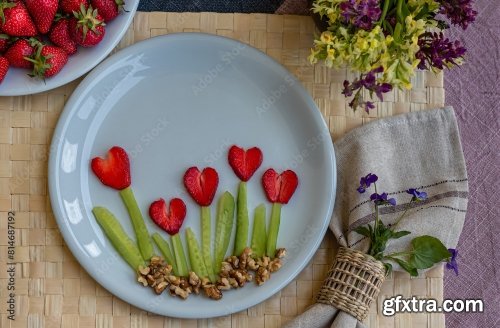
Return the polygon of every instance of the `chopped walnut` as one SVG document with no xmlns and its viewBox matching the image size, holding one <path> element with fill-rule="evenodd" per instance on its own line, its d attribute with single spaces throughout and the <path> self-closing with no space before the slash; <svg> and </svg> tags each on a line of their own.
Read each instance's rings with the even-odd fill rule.
<svg viewBox="0 0 500 328">
<path fill-rule="evenodd" d="M 257 260 L 257 264 L 261 267 L 267 267 L 269 265 L 270 259 L 268 256 L 263 256 L 265 257 L 260 258 Z"/>
<path fill-rule="evenodd" d="M 154 289 L 156 293 L 156 294 L 160 294 L 168 287 L 168 283 L 164 281 L 160 283 L 154 288 Z"/>
<path fill-rule="evenodd" d="M 179 286 L 180 284 L 180 278 L 176 276 L 172 275 L 170 275 L 166 277 L 166 280 L 171 284 L 175 286 Z"/>
<path fill-rule="evenodd" d="M 268 269 L 262 266 L 257 270 L 256 275 L 255 282 L 256 280 L 257 285 L 259 285 L 259 286 L 265 283 L 270 277 L 270 273 Z"/>
<path fill-rule="evenodd" d="M 238 269 L 239 267 L 239 258 L 235 256 L 231 256 L 226 259 L 226 260 L 232 267 L 234 269 Z"/>
<path fill-rule="evenodd" d="M 286 249 L 284 248 L 279 248 L 276 250 L 275 257 L 280 259 L 285 257 L 286 255 Z"/>
<path fill-rule="evenodd" d="M 232 278 L 228 278 L 228 281 L 231 287 L 234 288 L 238 288 L 239 286 L 239 285 L 236 279 Z"/>
<path fill-rule="evenodd" d="M 259 266 L 255 260 L 256 259 L 250 258 L 249 258 L 247 262 L 247 268 L 249 268 L 251 270 L 256 271 L 259 267 Z"/>
<path fill-rule="evenodd" d="M 252 249 L 248 247 L 246 247 L 243 251 L 239 258 L 239 266 L 238 264 L 239 269 L 246 269 L 248 261 L 252 253 Z"/>
<path fill-rule="evenodd" d="M 161 264 L 162 261 L 163 263 L 163 259 L 161 257 L 157 256 L 152 256 L 150 260 L 150 264 L 151 266 L 155 266 Z"/>
<path fill-rule="evenodd" d="M 139 266 L 139 269 L 138 270 L 141 275 L 145 276 L 149 274 L 151 270 L 149 266 L 147 267 Z"/>
<path fill-rule="evenodd" d="M 200 287 L 201 285 L 201 281 L 199 277 L 197 276 L 195 272 L 190 272 L 189 275 L 189 279 L 188 281 L 191 286 L 196 287 Z"/>
<path fill-rule="evenodd" d="M 182 289 L 187 290 L 190 286 L 188 280 L 186 278 L 182 277 L 181 279 L 180 277 L 180 281 L 179 285 Z"/>
<path fill-rule="evenodd" d="M 216 300 L 218 300 L 222 298 L 222 293 L 216 286 L 212 284 L 209 284 L 203 287 L 206 294 L 209 298 Z"/>
<path fill-rule="evenodd" d="M 238 284 L 239 287 L 243 287 L 247 281 L 246 276 L 246 272 L 238 269 L 239 270 L 234 270 L 230 272 L 230 276 L 236 280 Z"/>
<path fill-rule="evenodd" d="M 279 258 L 275 258 L 269 263 L 268 268 L 271 273 L 278 271 L 281 268 L 282 264 L 280 259 Z"/>
<path fill-rule="evenodd" d="M 221 265 L 220 276 L 223 277 L 228 277 L 231 270 L 233 270 L 233 268 L 231 264 L 229 262 L 223 261 Z"/>
<path fill-rule="evenodd" d="M 229 282 L 228 278 L 224 277 L 217 282 L 217 288 L 220 290 L 227 290 L 231 289 L 231 286 Z"/>
<path fill-rule="evenodd" d="M 170 287 L 171 295 L 173 291 L 173 294 L 178 296 L 182 298 L 182 299 L 186 299 L 188 297 L 189 293 L 188 291 L 184 290 L 180 287 L 179 286 L 171 285 Z"/>
<path fill-rule="evenodd" d="M 148 286 L 148 282 L 145 278 L 144 276 L 139 276 L 137 280 L 140 283 L 145 287 Z"/>
</svg>

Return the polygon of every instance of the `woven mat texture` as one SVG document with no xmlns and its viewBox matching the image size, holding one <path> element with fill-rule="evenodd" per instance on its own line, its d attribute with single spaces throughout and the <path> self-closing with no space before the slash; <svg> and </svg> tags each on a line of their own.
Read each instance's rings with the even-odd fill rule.
<svg viewBox="0 0 500 328">
<path fill-rule="evenodd" d="M 19 97 L 0 97 L 0 327 L 56 328 L 61 327 L 123 327 L 146 328 L 175 327 L 260 327 L 271 328 L 278 327 L 298 314 L 311 304 L 324 279 L 335 254 L 336 244 L 330 231 L 311 262 L 295 281 L 269 300 L 245 311 L 229 316 L 205 320 L 181 320 L 152 315 L 127 304 L 113 296 L 91 279 L 71 254 L 63 241 L 51 211 L 47 187 L 47 163 L 52 133 L 64 105 L 80 80 L 65 86 L 39 95 Z M 307 60 L 315 29 L 310 17 L 256 14 L 175 13 L 154 12 L 150 13 L 137 13 L 133 23 L 118 48 L 123 48 L 141 40 L 164 34 L 178 32 L 205 32 L 233 38 L 258 48 L 281 63 L 297 76 L 313 97 L 329 127 L 333 138 L 338 138 L 351 129 L 377 118 L 444 105 L 443 77 L 429 72 L 419 72 L 414 80 L 414 89 L 409 92 L 393 91 L 368 115 L 360 110 L 354 114 L 341 94 L 342 82 L 350 76 L 346 70 L 334 71 L 319 65 L 311 66 Z M 397 273 L 385 282 L 378 300 L 366 320 L 368 327 L 424 327 L 444 328 L 444 316 L 440 314 L 401 314 L 391 317 L 384 317 L 381 312 L 383 298 L 394 295 L 430 297 L 441 300 L 443 296 L 442 267 L 428 272 L 425 276 L 414 279 L 403 273 Z M 7 320 L 7 286 L 7 219 L 9 211 L 15 211 L 16 251 L 16 321 Z"/>
</svg>

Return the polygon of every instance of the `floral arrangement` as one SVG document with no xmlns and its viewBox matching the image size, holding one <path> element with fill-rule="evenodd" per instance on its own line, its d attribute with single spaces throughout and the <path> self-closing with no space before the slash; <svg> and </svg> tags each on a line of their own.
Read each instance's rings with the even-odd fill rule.
<svg viewBox="0 0 500 328">
<path fill-rule="evenodd" d="M 411 195 L 411 200 L 401 215 L 391 224 L 384 224 L 380 218 L 379 209 L 384 206 L 396 206 L 396 200 L 393 198 L 388 198 L 388 194 L 384 192 L 378 194 L 376 182 L 378 179 L 377 175 L 370 173 L 360 179 L 360 184 L 357 190 L 360 193 L 365 193 L 373 184 L 374 192 L 370 196 L 370 201 L 373 202 L 375 220 L 373 226 L 368 224 L 357 227 L 354 231 L 370 239 L 370 246 L 367 253 L 383 263 L 388 275 L 392 270 L 392 266 L 391 262 L 398 264 L 412 276 L 418 276 L 418 269 L 426 269 L 431 267 L 435 264 L 444 261 L 446 262 L 446 268 L 454 270 L 458 275 L 458 269 L 456 260 L 457 252 L 455 249 L 447 249 L 439 239 L 428 235 L 419 236 L 412 239 L 411 244 L 411 249 L 407 251 L 385 254 L 385 249 L 390 239 L 397 239 L 409 235 L 411 231 L 396 230 L 399 223 L 405 216 L 413 203 L 417 203 L 427 199 L 427 193 L 413 188 L 407 190 L 407 193 Z"/>
<path fill-rule="evenodd" d="M 444 36 L 443 31 L 449 28 L 449 24 L 458 25 L 465 30 L 475 19 L 477 13 L 473 8 L 473 0 L 314 0 L 312 11 L 328 22 L 328 27 L 314 43 L 309 60 L 313 63 L 323 60 L 328 67 L 338 68 L 348 66 L 359 75 L 353 82 L 344 81 L 343 94 L 347 97 L 353 97 L 349 105 L 355 110 L 361 107 L 368 112 L 375 107 L 373 102 L 363 99 L 362 90 L 367 90 L 371 97 L 375 94 L 382 101 L 382 95 L 396 87 L 402 89 L 412 89 L 411 79 L 417 69 L 430 69 L 436 72 L 461 64 L 466 50 L 458 40 L 452 41 Z"/>
</svg>

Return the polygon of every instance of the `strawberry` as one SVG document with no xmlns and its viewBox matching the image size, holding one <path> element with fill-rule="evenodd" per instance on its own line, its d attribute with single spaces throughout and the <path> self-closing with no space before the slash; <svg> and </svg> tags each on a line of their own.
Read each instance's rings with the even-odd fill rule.
<svg viewBox="0 0 500 328">
<path fill-rule="evenodd" d="M 37 32 L 36 28 L 23 2 L 12 2 L 4 1 L 0 3 L 0 29 L 6 34 L 19 37 L 24 36 L 28 37 L 31 36 L 35 36 Z"/>
<path fill-rule="evenodd" d="M 59 5 L 61 10 L 65 13 L 69 14 L 73 14 L 73 12 L 78 12 L 83 4 L 84 8 L 88 8 L 88 1 L 86 0 L 60 0 L 60 4 Z"/>
<path fill-rule="evenodd" d="M 103 18 L 105 22 L 109 22 L 118 16 L 120 12 L 123 8 L 125 3 L 124 0 L 91 0 L 91 5 L 98 10 L 99 13 Z"/>
<path fill-rule="evenodd" d="M 53 22 L 58 8 L 58 0 L 25 0 L 25 4 L 28 11 L 32 18 L 38 30 L 42 34 L 48 33 Z"/>
<path fill-rule="evenodd" d="M 33 63 L 33 71 L 29 76 L 43 78 L 51 77 L 59 73 L 68 61 L 68 56 L 66 52 L 62 49 L 58 47 L 47 45 L 40 44 L 37 48 L 36 53 L 32 59 L 28 59 Z"/>
<path fill-rule="evenodd" d="M 9 67 L 9 61 L 4 57 L 0 56 L 0 84 L 3 81 L 8 71 Z"/>
<path fill-rule="evenodd" d="M 34 55 L 35 51 L 34 46 L 33 47 L 35 41 L 33 39 L 29 40 L 23 39 L 19 39 L 13 43 L 6 52 L 4 56 L 6 57 L 12 67 L 25 68 L 29 69 L 33 67 L 33 63 L 25 58 L 30 58 Z"/>
<path fill-rule="evenodd" d="M 49 37 L 52 43 L 60 47 L 69 55 L 76 53 L 77 49 L 77 45 L 75 41 L 71 37 L 69 31 L 69 20 L 65 18 L 62 18 L 54 24 L 50 32 Z"/>
<path fill-rule="evenodd" d="M 160 198 L 151 204 L 149 210 L 149 214 L 152 220 L 161 228 L 171 235 L 174 235 L 178 233 L 181 227 L 186 216 L 186 206 L 184 202 L 179 198 L 175 198 L 170 201 L 168 210 L 166 203 L 164 199 Z"/>
<path fill-rule="evenodd" d="M 184 176 L 184 184 L 188 192 L 196 202 L 201 206 L 209 206 L 212 202 L 218 185 L 219 179 L 216 170 L 210 167 L 205 168 L 202 172 L 196 167 L 190 167 L 186 172 Z"/>
<path fill-rule="evenodd" d="M 248 181 L 252 177 L 255 172 L 260 166 L 263 160 L 263 156 L 262 152 L 259 148 L 255 147 L 249 149 L 245 151 L 244 149 L 234 145 L 230 149 L 228 155 L 228 160 L 230 165 L 237 176 L 243 181 Z"/>
<path fill-rule="evenodd" d="M 87 10 L 82 6 L 80 11 L 74 13 L 74 17 L 70 19 L 69 28 L 72 39 L 79 45 L 83 47 L 92 47 L 101 42 L 105 34 L 105 24 L 101 16 L 98 14 L 97 9 L 93 9 L 90 5 Z"/>
<path fill-rule="evenodd" d="M 0 53 L 3 53 L 8 49 L 9 45 L 10 38 L 8 35 L 4 34 L 0 34 Z"/>
<path fill-rule="evenodd" d="M 131 182 L 130 168 L 130 164 L 128 156 L 126 152 L 122 147 L 114 146 L 108 151 L 106 160 L 98 157 L 92 159 L 91 164 L 91 169 L 103 184 L 118 190 L 124 189 L 130 186 Z"/>
<path fill-rule="evenodd" d="M 278 175 L 278 173 L 272 168 L 267 170 L 264 174 L 262 178 L 262 183 L 267 197 L 270 202 L 276 203 L 287 204 L 294 193 L 298 185 L 298 178 L 295 172 L 291 170 L 287 170 Z"/>
</svg>

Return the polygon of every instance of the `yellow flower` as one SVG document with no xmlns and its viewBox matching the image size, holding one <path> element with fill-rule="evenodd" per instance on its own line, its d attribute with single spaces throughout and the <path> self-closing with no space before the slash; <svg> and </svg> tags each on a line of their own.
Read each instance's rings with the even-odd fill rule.
<svg viewBox="0 0 500 328">
<path fill-rule="evenodd" d="M 320 37 L 321 42 L 325 43 L 331 43 L 333 37 L 331 32 L 330 31 L 326 31 L 322 33 Z"/>
</svg>

